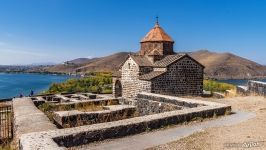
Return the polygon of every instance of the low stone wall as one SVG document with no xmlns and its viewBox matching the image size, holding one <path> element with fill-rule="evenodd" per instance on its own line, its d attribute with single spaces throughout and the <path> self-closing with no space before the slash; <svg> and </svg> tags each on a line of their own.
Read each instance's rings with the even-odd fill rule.
<svg viewBox="0 0 266 150">
<path fill-rule="evenodd" d="M 139 116 L 150 115 L 160 113 L 171 111 L 184 109 L 182 107 L 177 105 L 161 102 L 154 101 L 145 99 L 137 98 L 134 103 L 134 107 L 135 105 L 137 109 L 137 115 Z"/>
<path fill-rule="evenodd" d="M 171 96 L 156 94 L 143 92 L 137 95 L 137 100 L 142 99 L 156 101 L 166 103 L 173 104 L 179 106 L 190 108 L 201 106 L 203 106 L 203 104 L 200 104 L 196 102 L 188 101 L 187 100 L 187 99 Z"/>
<path fill-rule="evenodd" d="M 248 80 L 248 90 L 250 94 L 258 95 L 262 96 L 266 96 L 266 82 L 263 82 L 250 80 L 249 82 Z"/>
<path fill-rule="evenodd" d="M 115 98 L 111 99 L 103 99 L 87 100 L 75 102 L 61 103 L 57 103 L 53 104 L 53 106 L 56 110 L 57 106 L 59 108 L 62 106 L 70 108 L 73 108 L 87 106 L 101 106 L 114 105 L 118 105 L 120 103 L 120 99 L 118 98 Z"/>
<path fill-rule="evenodd" d="M 90 142 L 102 140 L 110 138 L 115 138 L 139 133 L 144 132 L 151 129 L 157 129 L 168 125 L 177 124 L 185 122 L 190 121 L 198 117 L 205 118 L 216 116 L 223 115 L 231 111 L 231 106 L 217 103 L 176 97 L 149 93 L 141 93 L 142 97 L 159 99 L 166 100 L 174 104 L 184 104 L 181 106 L 188 106 L 191 108 L 187 109 L 170 111 L 162 113 L 138 117 L 105 123 L 81 126 L 80 127 L 52 130 L 54 131 L 39 132 L 24 134 L 20 139 L 21 149 L 28 149 L 26 150 L 36 149 L 36 147 L 41 150 L 47 149 L 51 150 L 60 149 L 64 149 L 64 147 L 70 147 L 77 146 L 90 143 Z"/>
<path fill-rule="evenodd" d="M 246 86 L 236 86 L 236 91 L 237 95 L 246 96 L 249 94 L 248 89 L 248 87 Z"/>
<path fill-rule="evenodd" d="M 104 106 L 105 110 L 101 111 L 83 112 L 75 110 L 71 111 L 64 111 L 54 112 L 53 120 L 61 127 L 64 128 L 74 127 L 99 123 L 115 121 L 130 118 L 135 117 L 136 108 L 135 106 L 121 105 L 114 105 L 110 106 Z"/>
<path fill-rule="evenodd" d="M 217 92 L 213 92 L 213 97 L 218 98 L 218 99 L 225 98 L 225 95 L 221 93 Z"/>
<path fill-rule="evenodd" d="M 26 98 L 15 98 L 13 101 L 14 122 L 14 140 L 18 147 L 18 139 L 22 136 L 20 135 L 33 132 L 37 132 L 50 130 L 57 129 L 55 125 L 49 120 L 45 114 L 35 107 L 35 106 L 30 98 L 24 97 Z"/>
</svg>

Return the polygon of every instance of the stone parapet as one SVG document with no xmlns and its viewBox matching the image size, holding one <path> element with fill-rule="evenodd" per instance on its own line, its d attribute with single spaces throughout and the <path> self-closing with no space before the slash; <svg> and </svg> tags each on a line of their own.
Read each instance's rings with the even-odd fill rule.
<svg viewBox="0 0 266 150">
<path fill-rule="evenodd" d="M 251 80 L 249 81 L 248 82 L 248 92 L 251 94 L 255 95 L 266 96 L 266 82 L 256 81 Z"/>
<path fill-rule="evenodd" d="M 21 135 L 33 132 L 37 132 L 50 130 L 57 129 L 55 125 L 50 121 L 44 113 L 37 108 L 35 106 L 31 99 L 26 97 L 24 98 L 15 98 L 13 101 L 14 121 L 14 139 L 16 144 L 18 145 L 18 142 L 16 142 L 20 139 Z"/>
<path fill-rule="evenodd" d="M 99 123 L 115 121 L 130 118 L 135 117 L 136 108 L 135 106 L 123 105 L 114 105 L 110 106 L 103 106 L 104 110 L 99 111 L 83 112 L 77 110 L 67 111 L 62 111 L 54 112 L 53 120 L 61 127 L 64 128 L 74 127 Z"/>
</svg>

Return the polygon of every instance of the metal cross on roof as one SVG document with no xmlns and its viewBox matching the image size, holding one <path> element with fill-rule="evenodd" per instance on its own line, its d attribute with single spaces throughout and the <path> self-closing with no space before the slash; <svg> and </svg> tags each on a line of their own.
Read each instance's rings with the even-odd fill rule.
<svg viewBox="0 0 266 150">
<path fill-rule="evenodd" d="M 159 18 L 157 14 L 156 19 L 156 23 L 158 26 L 159 22 Z"/>
</svg>

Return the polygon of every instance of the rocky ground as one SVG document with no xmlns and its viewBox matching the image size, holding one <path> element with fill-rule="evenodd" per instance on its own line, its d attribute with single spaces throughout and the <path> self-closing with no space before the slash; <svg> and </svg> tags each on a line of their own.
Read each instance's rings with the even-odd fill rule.
<svg viewBox="0 0 266 150">
<path fill-rule="evenodd" d="M 214 100 L 217 102 L 223 103 L 231 105 L 234 111 L 245 111 L 252 112 L 256 113 L 256 117 L 247 121 L 237 124 L 230 126 L 225 126 L 206 129 L 205 131 L 199 132 L 187 137 L 167 144 L 158 146 L 150 149 L 149 150 L 194 150 L 213 150 L 228 149 L 232 150 L 237 149 L 237 150 L 241 149 L 245 149 L 266 150 L 266 98 L 255 96 L 249 96 L 247 97 L 239 97 L 220 99 Z M 205 100 L 212 100 L 210 99 L 202 99 Z"/>
</svg>

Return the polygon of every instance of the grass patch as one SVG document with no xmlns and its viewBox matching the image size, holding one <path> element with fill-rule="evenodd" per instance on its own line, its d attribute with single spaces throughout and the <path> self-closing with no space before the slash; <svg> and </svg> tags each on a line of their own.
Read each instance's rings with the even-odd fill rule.
<svg viewBox="0 0 266 150">
<path fill-rule="evenodd" d="M 101 105 L 95 105 L 92 103 L 78 103 L 72 104 L 60 105 L 56 105 L 49 103 L 45 103 L 41 105 L 40 104 L 39 109 L 42 110 L 44 112 L 62 111 L 69 111 L 73 110 L 86 111 L 94 111 L 103 110 L 103 106 Z"/>
<path fill-rule="evenodd" d="M 107 100 L 103 101 L 97 102 L 90 101 L 81 103 L 77 103 L 61 104 L 56 104 L 50 103 L 48 102 L 43 104 L 37 107 L 39 108 L 39 109 L 49 115 L 50 114 L 51 116 L 53 112 L 58 111 L 67 111 L 76 110 L 86 112 L 93 111 L 97 111 L 104 110 L 103 106 L 114 105 L 118 105 L 119 103 L 119 101 L 117 100 Z"/>
<path fill-rule="evenodd" d="M 67 93 L 86 92 L 96 93 L 101 94 L 111 94 L 112 92 L 112 75 L 111 73 L 103 72 L 93 72 L 85 74 L 87 75 L 87 76 L 83 78 L 74 79 L 70 79 L 64 82 L 60 83 L 53 83 L 49 88 L 47 91 L 43 92 L 43 94 L 48 94 Z"/>
<path fill-rule="evenodd" d="M 102 105 L 95 105 L 91 103 L 78 103 L 74 104 L 60 105 L 56 105 L 49 103 L 45 103 L 37 107 L 44 112 L 51 121 L 53 121 L 54 112 L 57 111 L 67 111 L 76 110 L 84 112 L 97 111 L 104 110 Z"/>
<path fill-rule="evenodd" d="M 11 146 L 7 145 L 8 146 L 1 146 L 0 144 L 0 150 L 14 150 Z"/>
<path fill-rule="evenodd" d="M 221 82 L 212 80 L 204 80 L 203 85 L 203 89 L 207 91 L 216 92 L 225 92 L 227 90 L 235 90 L 236 88 L 236 86 L 235 85 Z"/>
<path fill-rule="evenodd" d="M 14 150 L 14 148 L 12 148 L 11 143 L 11 141 L 9 140 L 5 140 L 7 141 L 2 141 L 0 142 L 4 142 L 0 144 L 0 150 Z"/>
</svg>

